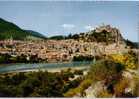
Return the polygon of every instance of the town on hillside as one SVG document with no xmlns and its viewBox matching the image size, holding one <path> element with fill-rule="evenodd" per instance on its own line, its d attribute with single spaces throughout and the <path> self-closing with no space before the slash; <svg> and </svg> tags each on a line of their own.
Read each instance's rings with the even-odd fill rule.
<svg viewBox="0 0 139 99">
<path fill-rule="evenodd" d="M 111 25 L 104 25 L 102 26 L 96 28 L 96 29 L 89 32 L 85 33 L 78 34 L 78 38 L 74 39 L 70 38 L 71 39 L 54 40 L 56 39 L 40 40 L 33 41 L 31 40 L 14 40 L 11 38 L 12 39 L 2 40 L 0 42 L 0 54 L 7 54 L 11 56 L 11 57 L 15 57 L 24 55 L 28 61 L 30 60 L 31 56 L 33 56 L 43 60 L 45 60 L 48 62 L 55 62 L 72 61 L 74 57 L 78 56 L 91 57 L 100 56 L 117 53 L 127 53 L 130 49 L 131 51 L 131 47 L 127 45 L 122 36 L 119 30 L 110 26 Z M 100 39 L 104 39 L 104 41 L 97 41 Z M 132 49 L 132 50 L 137 52 L 137 49 Z M 106 36 L 102 34 L 104 34 L 105 32 Z M 108 45 L 106 42 L 107 39 Z M 97 34 L 95 35 L 92 34 Z"/>
</svg>

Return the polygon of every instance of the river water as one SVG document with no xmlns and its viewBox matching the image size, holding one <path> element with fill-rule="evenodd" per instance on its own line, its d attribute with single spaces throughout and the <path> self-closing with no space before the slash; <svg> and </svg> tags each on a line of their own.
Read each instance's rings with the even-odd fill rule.
<svg viewBox="0 0 139 99">
<path fill-rule="evenodd" d="M 66 68 L 67 66 L 67 68 L 82 67 L 88 68 L 93 62 L 91 61 L 84 61 L 80 62 L 71 62 L 57 63 L 41 63 L 27 64 L 24 63 L 20 64 L 11 64 L 1 65 L 0 68 L 0 73 L 14 72 L 27 71 L 35 70 L 42 69 L 47 69 L 45 70 L 50 69 L 55 69 Z"/>
</svg>

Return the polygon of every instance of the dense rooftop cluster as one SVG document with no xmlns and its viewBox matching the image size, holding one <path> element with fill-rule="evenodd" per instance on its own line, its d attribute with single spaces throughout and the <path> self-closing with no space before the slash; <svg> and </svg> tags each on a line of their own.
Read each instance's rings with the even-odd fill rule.
<svg viewBox="0 0 139 99">
<path fill-rule="evenodd" d="M 106 46 L 106 45 L 102 43 L 93 42 L 87 43 L 89 42 L 78 41 L 71 39 L 67 40 L 56 40 L 38 41 L 39 42 L 31 41 L 20 41 L 10 40 L 0 41 L 0 53 L 3 54 L 8 54 L 13 56 L 14 57 L 24 55 L 29 59 L 30 56 L 34 55 L 39 58 L 46 60 L 50 62 L 63 61 L 71 61 L 74 57 L 75 56 L 99 56 L 107 54 L 116 53 L 128 52 L 129 48 L 128 50 L 125 46 L 126 45 L 120 44 L 119 43 L 118 47 L 116 43 L 110 44 Z"/>
</svg>

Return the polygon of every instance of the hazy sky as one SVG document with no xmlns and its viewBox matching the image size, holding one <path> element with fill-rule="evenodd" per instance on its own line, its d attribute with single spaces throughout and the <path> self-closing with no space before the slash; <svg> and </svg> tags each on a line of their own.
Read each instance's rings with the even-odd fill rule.
<svg viewBox="0 0 139 99">
<path fill-rule="evenodd" d="M 101 23 L 109 24 L 115 27 L 119 28 L 123 36 L 124 37 L 133 41 L 138 41 L 138 37 L 139 13 L 139 6 L 136 5 L 139 4 L 139 1 L 133 2 L 120 2 L 122 1 L 114 2 L 104 2 L 82 1 L 84 2 L 78 1 L 74 2 L 69 1 L 67 2 L 45 1 L 37 2 L 29 1 L 31 2 L 23 1 L 22 2 L 16 1 L 11 2 L 5 1 L 0 1 L 0 17 L 4 19 L 14 23 L 21 27 L 21 28 L 26 29 L 37 31 L 47 36 L 58 35 L 62 35 L 60 34 L 66 35 L 70 33 L 77 33 L 87 31 L 91 28 L 97 27 L 97 26 L 103 24 Z"/>
</svg>

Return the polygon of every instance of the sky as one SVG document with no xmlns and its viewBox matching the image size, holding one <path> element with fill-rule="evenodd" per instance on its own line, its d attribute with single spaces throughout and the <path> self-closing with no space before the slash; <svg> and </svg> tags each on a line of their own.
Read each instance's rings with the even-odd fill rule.
<svg viewBox="0 0 139 99">
<path fill-rule="evenodd" d="M 67 35 L 70 33 L 74 34 L 75 33 L 86 32 L 94 28 L 103 24 L 109 24 L 114 27 L 116 27 L 120 30 L 123 37 L 132 41 L 138 42 L 139 14 L 139 1 L 130 2 L 128 1 L 123 1 L 125 2 L 119 1 L 113 1 L 109 2 L 99 1 L 0 1 L 0 18 L 2 18 L 6 20 L 14 23 L 23 29 L 32 30 L 39 32 L 47 36 L 60 35 Z"/>
</svg>

